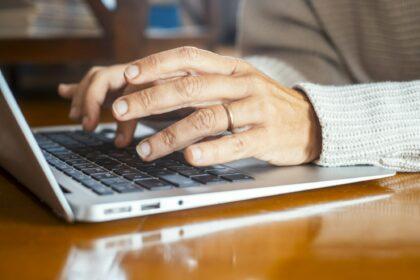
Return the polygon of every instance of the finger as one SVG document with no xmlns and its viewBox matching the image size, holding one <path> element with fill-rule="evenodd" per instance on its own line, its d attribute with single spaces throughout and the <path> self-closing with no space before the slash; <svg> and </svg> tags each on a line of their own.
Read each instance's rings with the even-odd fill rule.
<svg viewBox="0 0 420 280">
<path fill-rule="evenodd" d="M 137 120 L 129 120 L 131 121 L 122 122 L 118 122 L 117 125 L 117 129 L 115 141 L 115 145 L 119 148 L 122 148 L 127 146 L 132 142 L 134 133 L 136 129 L 137 125 Z"/>
<path fill-rule="evenodd" d="M 72 98 L 70 110 L 69 114 L 69 118 L 75 121 L 79 121 L 80 120 L 82 116 L 81 112 L 82 96 L 80 93 L 80 89 L 79 88 L 83 85 L 79 84 L 75 93 Z"/>
<path fill-rule="evenodd" d="M 245 158 L 252 157 L 260 153 L 261 146 L 261 139 L 264 139 L 264 128 L 255 128 L 241 133 L 225 136 L 216 140 L 195 144 L 187 148 L 184 153 L 186 160 L 191 164 L 197 166 L 204 166 L 229 162 Z"/>
<path fill-rule="evenodd" d="M 136 61 L 125 69 L 125 76 L 128 82 L 134 84 L 139 84 L 151 82 L 157 80 L 183 76 L 200 73 L 229 75 L 249 69 L 249 65 L 245 62 L 237 58 L 223 56 L 207 51 L 191 47 L 181 47 L 152 55 Z"/>
<path fill-rule="evenodd" d="M 116 100 L 113 105 L 113 113 L 115 118 L 121 121 L 169 112 L 178 109 L 188 107 L 196 107 L 203 103 L 207 106 L 211 103 L 219 103 L 237 100 L 249 96 L 252 91 L 253 83 L 249 84 L 245 82 L 243 77 L 230 77 L 218 75 L 209 75 L 207 76 L 187 77 L 176 80 L 172 82 L 157 86 L 132 94 L 122 97 Z"/>
<path fill-rule="evenodd" d="M 187 117 L 163 130 L 144 140 L 137 146 L 137 152 L 143 160 L 150 161 L 162 157 L 175 151 L 183 148 L 193 143 L 202 139 L 207 136 L 217 134 L 227 129 L 227 118 L 225 110 L 222 106 L 218 105 L 196 111 Z"/>
<path fill-rule="evenodd" d="M 84 130 L 91 130 L 95 129 L 99 122 L 101 109 L 107 96 L 110 91 L 115 91 L 123 88 L 126 84 L 123 74 L 124 65 L 118 65 L 100 70 L 92 74 L 89 82 L 83 91 L 82 105 L 83 123 Z"/>
<path fill-rule="evenodd" d="M 145 160 L 153 160 L 184 148 L 207 137 L 219 134 L 228 128 L 228 117 L 225 108 L 221 105 L 201 109 L 195 112 L 149 138 L 141 142 L 137 149 L 141 157 Z M 261 123 L 259 114 L 248 113 L 255 108 L 254 103 L 251 99 L 246 101 L 242 100 L 228 105 L 231 114 L 236 121 L 241 127 L 247 125 L 253 125 Z"/>
<path fill-rule="evenodd" d="M 74 94 L 73 94 L 70 112 L 69 114 L 69 118 L 75 121 L 79 121 L 82 117 L 82 111 L 83 97 L 85 90 L 89 83 L 93 74 L 100 69 L 94 67 L 85 75 L 81 81 L 77 86 L 77 88 Z"/>
<path fill-rule="evenodd" d="M 77 90 L 77 85 L 79 84 L 68 84 L 61 83 L 58 87 L 58 92 L 60 96 L 66 99 L 71 99 L 76 92 Z"/>
</svg>

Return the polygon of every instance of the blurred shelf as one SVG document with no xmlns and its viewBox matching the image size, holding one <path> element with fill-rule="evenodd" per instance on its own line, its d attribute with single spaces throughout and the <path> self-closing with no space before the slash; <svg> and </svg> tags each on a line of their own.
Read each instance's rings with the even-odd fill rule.
<svg viewBox="0 0 420 280">
<path fill-rule="evenodd" d="M 0 38 L 0 64 L 12 64 L 33 63 L 37 64 L 84 63 L 97 63 L 104 60 L 110 63 L 124 62 L 142 57 L 155 52 L 185 45 L 191 45 L 212 50 L 216 37 L 215 33 L 218 15 L 218 1 L 202 0 L 205 11 L 205 26 L 181 28 L 172 30 L 165 30 L 153 28 L 147 28 L 147 13 L 149 5 L 147 0 L 117 0 L 115 9 L 110 10 L 102 4 L 101 0 L 86 0 L 103 31 L 102 36 L 76 37 L 64 35 L 63 36 L 15 38 Z"/>
</svg>

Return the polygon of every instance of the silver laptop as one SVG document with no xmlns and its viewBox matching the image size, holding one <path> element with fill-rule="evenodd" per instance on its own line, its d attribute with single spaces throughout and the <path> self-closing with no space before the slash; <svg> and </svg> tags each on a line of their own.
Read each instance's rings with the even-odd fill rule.
<svg viewBox="0 0 420 280">
<path fill-rule="evenodd" d="M 326 168 L 310 165 L 291 167 L 276 167 L 255 159 L 242 160 L 227 164 L 210 166 L 203 168 L 195 168 L 187 164 L 183 159 L 182 153 L 178 152 L 151 163 L 143 162 L 136 154 L 134 145 L 123 149 L 118 149 L 113 146 L 114 124 L 102 124 L 92 133 L 83 132 L 80 126 L 65 126 L 36 128 L 30 129 L 23 116 L 1 72 L 0 73 L 0 165 L 15 177 L 58 215 L 68 221 L 98 222 L 174 211 L 275 195 L 284 194 L 392 176 L 395 172 L 372 166 L 361 166 L 334 168 Z M 155 132 L 152 127 L 139 124 L 135 136 L 137 141 Z"/>
</svg>

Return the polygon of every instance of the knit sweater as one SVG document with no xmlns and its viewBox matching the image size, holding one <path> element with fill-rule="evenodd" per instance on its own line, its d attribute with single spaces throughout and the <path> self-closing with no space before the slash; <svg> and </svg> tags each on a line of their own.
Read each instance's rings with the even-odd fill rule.
<svg viewBox="0 0 420 280">
<path fill-rule="evenodd" d="M 401 171 L 420 171 L 420 0 L 414 0 L 258 0 L 243 0 L 239 17 L 239 33 L 238 44 L 245 58 L 257 68 L 283 85 L 297 88 L 305 92 L 313 106 L 321 125 L 322 141 L 322 149 L 320 157 L 315 163 L 325 166 L 339 166 L 365 164 L 380 166 Z"/>
</svg>

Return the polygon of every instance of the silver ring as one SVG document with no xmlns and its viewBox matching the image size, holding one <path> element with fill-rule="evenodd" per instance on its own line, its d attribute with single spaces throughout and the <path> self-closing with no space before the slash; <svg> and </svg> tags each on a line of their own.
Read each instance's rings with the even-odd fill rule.
<svg viewBox="0 0 420 280">
<path fill-rule="evenodd" d="M 232 112 L 229 109 L 228 104 L 222 104 L 222 105 L 226 112 L 228 120 L 228 126 L 227 130 L 233 133 L 234 127 L 234 120 Z"/>
</svg>

